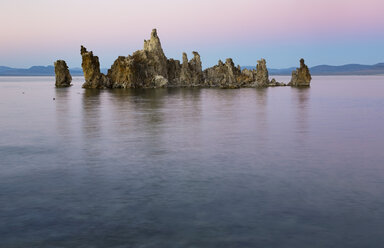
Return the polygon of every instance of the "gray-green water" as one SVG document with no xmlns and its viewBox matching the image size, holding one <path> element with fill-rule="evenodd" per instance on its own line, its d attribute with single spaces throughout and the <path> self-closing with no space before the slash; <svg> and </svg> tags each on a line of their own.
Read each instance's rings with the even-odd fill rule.
<svg viewBox="0 0 384 248">
<path fill-rule="evenodd" d="M 354 77 L 333 77 L 315 77 L 309 89 L 298 89 L 286 87 L 262 89 L 178 89 L 90 91 L 81 89 L 82 78 L 75 78 L 73 88 L 55 90 L 53 77 L 0 77 L 0 248 L 117 247 L 253 247 L 381 247 L 384 243 L 384 76 Z"/>
</svg>

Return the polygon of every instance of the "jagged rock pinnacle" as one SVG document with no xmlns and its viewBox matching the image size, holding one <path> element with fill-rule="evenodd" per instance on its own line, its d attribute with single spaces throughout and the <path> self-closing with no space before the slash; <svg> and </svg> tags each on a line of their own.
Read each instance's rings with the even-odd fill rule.
<svg viewBox="0 0 384 248">
<path fill-rule="evenodd" d="M 186 53 L 184 52 L 183 51 L 182 58 L 182 65 L 185 67 L 189 66 L 188 65 L 188 57 Z"/>
<path fill-rule="evenodd" d="M 82 55 L 86 53 L 87 53 L 87 49 L 82 45 L 81 44 L 80 54 Z"/>
<path fill-rule="evenodd" d="M 262 87 L 268 86 L 269 82 L 269 75 L 266 64 L 266 60 L 265 59 L 261 59 L 257 61 L 256 72 L 256 80 L 257 86 Z"/>
<path fill-rule="evenodd" d="M 158 38 L 156 37 L 158 37 L 157 34 L 157 29 L 152 29 L 151 36 L 152 37 Z"/>
<path fill-rule="evenodd" d="M 93 55 L 93 52 L 91 51 L 88 52 L 86 48 L 82 45 L 80 51 L 82 58 L 82 66 L 84 74 L 85 79 L 85 83 L 83 84 L 83 88 L 108 88 L 111 86 L 109 82 L 109 80 L 105 75 L 100 72 L 100 66 L 98 57 Z"/>
<path fill-rule="evenodd" d="M 156 53 L 155 54 L 158 56 L 163 58 L 164 60 L 165 56 L 165 55 L 162 48 L 160 40 L 157 34 L 157 30 L 155 29 L 153 29 L 151 33 L 151 35 L 150 40 L 144 40 L 144 51 Z"/>
</svg>

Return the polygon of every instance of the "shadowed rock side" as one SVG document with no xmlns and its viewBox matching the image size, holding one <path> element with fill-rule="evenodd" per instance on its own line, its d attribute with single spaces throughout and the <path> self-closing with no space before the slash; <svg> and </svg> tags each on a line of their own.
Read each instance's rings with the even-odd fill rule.
<svg viewBox="0 0 384 248">
<path fill-rule="evenodd" d="M 218 65 L 216 65 L 203 71 L 202 64 L 200 56 L 197 52 L 193 52 L 193 58 L 189 61 L 186 52 L 182 56 L 182 61 L 167 58 L 164 53 L 156 29 L 153 29 L 149 40 L 144 40 L 144 48 L 126 57 L 122 56 L 118 57 L 108 71 L 107 75 L 100 73 L 100 67 L 98 57 L 87 51 L 83 46 L 81 47 L 82 63 L 85 79 L 84 88 L 147 88 L 170 87 L 214 87 L 229 88 L 252 87 L 285 86 L 283 83 L 279 83 L 274 80 L 270 82 L 265 59 L 258 60 L 257 70 L 246 70 L 241 71 L 240 66 L 236 67 L 231 59 L 227 59 L 225 63 L 219 61 Z"/>
<path fill-rule="evenodd" d="M 306 87 L 310 86 L 310 83 L 312 78 L 308 68 L 305 64 L 304 61 L 304 59 L 301 59 L 300 62 L 300 68 L 298 68 L 294 71 L 292 72 L 292 76 L 291 80 L 289 84 L 290 86 L 299 87 Z"/>
<path fill-rule="evenodd" d="M 54 62 L 55 74 L 55 86 L 58 87 L 67 87 L 71 86 L 71 84 L 72 78 L 67 65 L 65 61 L 63 60 L 56 60 L 58 61 Z"/>
</svg>

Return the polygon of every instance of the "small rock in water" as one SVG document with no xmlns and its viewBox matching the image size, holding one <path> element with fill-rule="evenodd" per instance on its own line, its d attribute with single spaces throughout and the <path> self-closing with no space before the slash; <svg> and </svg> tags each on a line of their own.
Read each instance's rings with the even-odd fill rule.
<svg viewBox="0 0 384 248">
<path fill-rule="evenodd" d="M 52 99 L 55 100 L 55 98 Z"/>
<path fill-rule="evenodd" d="M 311 79 L 312 79 L 310 72 L 307 66 L 304 62 L 304 59 L 301 59 L 300 62 L 300 68 L 298 68 L 294 71 L 292 72 L 292 76 L 291 80 L 289 84 L 290 86 L 299 87 L 306 86 L 310 86 Z"/>
<path fill-rule="evenodd" d="M 55 77 L 56 81 L 55 86 L 58 87 L 67 87 L 71 86 L 71 84 L 72 78 L 68 67 L 65 61 L 63 60 L 56 60 L 58 61 L 54 62 L 55 72 Z"/>
</svg>

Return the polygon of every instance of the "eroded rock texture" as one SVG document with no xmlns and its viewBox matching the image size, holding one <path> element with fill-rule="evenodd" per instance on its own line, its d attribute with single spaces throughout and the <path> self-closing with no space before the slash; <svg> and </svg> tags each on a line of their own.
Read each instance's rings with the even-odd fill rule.
<svg viewBox="0 0 384 248">
<path fill-rule="evenodd" d="M 109 88 L 111 87 L 110 80 L 105 75 L 100 72 L 100 67 L 99 60 L 97 56 L 94 56 L 92 51 L 88 52 L 86 48 L 82 46 L 81 45 L 82 67 L 84 73 L 85 81 L 85 82 L 82 87 L 85 88 L 98 88 L 100 89 L 105 88 Z"/>
<path fill-rule="evenodd" d="M 267 87 L 269 84 L 269 75 L 266 64 L 266 60 L 264 59 L 262 59 L 257 61 L 256 72 L 256 76 L 255 78 L 256 82 L 256 86 L 261 87 Z"/>
<path fill-rule="evenodd" d="M 116 59 L 106 75 L 100 73 L 100 67 L 98 57 L 89 52 L 83 47 L 81 47 L 81 53 L 83 61 L 82 65 L 84 72 L 85 79 L 84 88 L 146 88 L 169 87 L 216 87 L 227 88 L 280 86 L 284 84 L 274 81 L 270 82 L 265 59 L 259 59 L 256 70 L 245 70 L 241 71 L 240 66 L 235 67 L 234 62 L 229 57 L 224 64 L 220 60 L 218 64 L 203 71 L 200 55 L 196 52 L 192 52 L 193 56 L 189 61 L 186 53 L 182 53 L 182 61 L 171 59 L 167 59 L 161 46 L 160 40 L 157 34 L 157 30 L 153 29 L 149 40 L 144 40 L 144 48 L 126 57 L 121 56 Z"/>
<path fill-rule="evenodd" d="M 287 86 L 287 84 L 280 82 L 276 81 L 275 77 L 274 79 L 273 77 L 271 81 L 270 81 L 268 86 L 272 87 L 279 86 Z"/>
<path fill-rule="evenodd" d="M 169 84 L 168 79 L 168 62 L 166 57 L 164 54 L 159 37 L 158 38 L 156 29 L 153 29 L 149 40 L 144 40 L 144 49 L 137 51 L 130 56 L 126 57 L 121 56 L 117 59 L 109 70 L 107 75 L 110 79 L 114 88 L 140 88 L 163 87 Z"/>
<path fill-rule="evenodd" d="M 56 60 L 58 61 L 54 62 L 55 74 L 55 86 L 58 87 L 67 87 L 71 86 L 71 84 L 72 78 L 67 65 L 65 61 L 63 60 Z"/>
<path fill-rule="evenodd" d="M 177 81 L 180 86 L 202 86 L 204 80 L 203 79 L 202 63 L 201 62 L 200 55 L 196 52 L 194 50 L 193 54 L 193 58 L 189 61 L 188 62 L 187 54 L 183 52 L 183 61 L 181 66 L 180 77 Z"/>
<path fill-rule="evenodd" d="M 204 76 L 205 80 L 204 85 L 211 87 L 232 88 L 237 88 L 241 87 L 242 79 L 241 81 L 242 76 L 246 76 L 242 74 L 240 69 L 234 65 L 232 59 L 228 58 L 224 64 L 220 59 L 218 63 L 219 64 L 205 70 L 204 71 Z"/>
<path fill-rule="evenodd" d="M 304 60 L 305 59 L 301 59 L 300 62 L 300 68 L 298 68 L 294 71 L 292 72 L 292 76 L 291 80 L 289 84 L 290 86 L 299 87 L 306 87 L 310 86 L 311 78 L 312 80 L 310 72 L 307 66 L 305 65 Z"/>
</svg>

